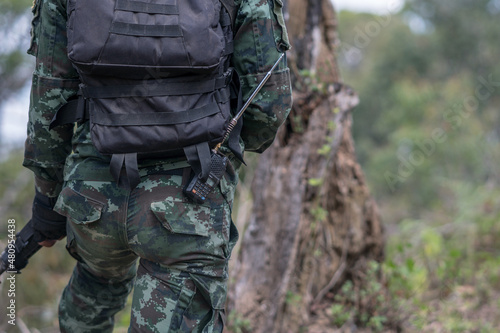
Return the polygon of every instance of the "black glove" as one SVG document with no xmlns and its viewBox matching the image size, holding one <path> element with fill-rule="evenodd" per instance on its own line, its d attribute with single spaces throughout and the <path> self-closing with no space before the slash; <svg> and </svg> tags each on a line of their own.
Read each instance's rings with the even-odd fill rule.
<svg viewBox="0 0 500 333">
<path fill-rule="evenodd" d="M 57 198 L 50 198 L 36 191 L 32 210 L 32 224 L 34 231 L 34 237 L 35 241 L 40 242 L 47 240 L 57 240 L 65 236 L 66 236 L 66 217 L 59 214 L 53 210 Z"/>
</svg>

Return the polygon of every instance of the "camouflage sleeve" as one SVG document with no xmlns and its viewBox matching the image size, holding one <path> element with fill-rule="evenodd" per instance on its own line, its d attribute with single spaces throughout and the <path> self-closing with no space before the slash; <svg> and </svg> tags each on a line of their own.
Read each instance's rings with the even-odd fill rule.
<svg viewBox="0 0 500 333">
<path fill-rule="evenodd" d="M 242 0 L 236 2 L 238 6 L 238 11 L 235 24 L 234 51 L 233 64 L 240 77 L 244 101 L 248 98 L 252 92 L 279 57 L 281 52 L 288 50 L 290 46 L 284 21 L 282 0 Z M 243 127 L 241 135 L 247 151 L 262 152 L 272 144 L 278 129 L 284 122 L 290 111 L 292 102 L 290 76 L 285 59 L 274 72 L 243 116 Z"/>
<path fill-rule="evenodd" d="M 31 91 L 27 135 L 23 165 L 33 171 L 35 175 L 35 184 L 39 192 L 50 197 L 56 197 L 61 190 L 63 178 L 63 170 L 66 158 L 71 152 L 72 125 L 61 126 L 49 131 L 49 125 L 57 109 L 76 94 L 79 82 L 77 73 L 73 68 L 66 55 L 66 0 L 35 0 L 33 7 L 32 32 L 31 44 L 28 53 L 36 57 L 36 66 L 33 75 Z"/>
</svg>

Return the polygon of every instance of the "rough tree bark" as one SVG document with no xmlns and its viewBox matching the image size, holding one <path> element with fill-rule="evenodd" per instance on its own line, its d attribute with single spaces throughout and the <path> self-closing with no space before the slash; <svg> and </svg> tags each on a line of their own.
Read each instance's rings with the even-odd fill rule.
<svg viewBox="0 0 500 333">
<path fill-rule="evenodd" d="M 342 84 L 335 58 L 335 47 L 337 43 L 337 23 L 334 10 L 329 0 L 288 0 L 288 29 L 293 48 L 289 54 L 289 65 L 293 72 L 294 106 L 286 126 L 282 128 L 274 145 L 260 157 L 252 188 L 254 202 L 249 224 L 241 240 L 241 247 L 232 270 L 228 309 L 251 322 L 253 333 L 308 332 L 330 332 L 327 308 L 332 302 L 332 293 L 347 279 L 355 279 L 368 259 L 380 260 L 383 255 L 384 236 L 376 205 L 370 196 L 360 167 L 355 160 L 353 141 L 351 135 L 351 110 L 359 102 L 356 94 L 348 87 Z"/>
</svg>

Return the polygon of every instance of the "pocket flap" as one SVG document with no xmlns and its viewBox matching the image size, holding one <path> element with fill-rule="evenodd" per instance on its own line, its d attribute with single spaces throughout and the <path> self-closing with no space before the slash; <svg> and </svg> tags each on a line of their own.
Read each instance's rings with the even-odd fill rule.
<svg viewBox="0 0 500 333">
<path fill-rule="evenodd" d="M 60 214 L 65 216 L 69 219 L 78 224 L 86 224 L 94 222 L 100 219 L 103 208 L 105 204 L 81 194 L 66 186 L 61 192 L 55 205 L 54 210 Z"/>
<path fill-rule="evenodd" d="M 151 203 L 151 210 L 164 227 L 173 233 L 204 236 L 208 236 L 210 228 L 210 207 L 199 205 L 184 201 L 177 198 L 171 197 L 164 200 L 165 201 Z"/>
</svg>

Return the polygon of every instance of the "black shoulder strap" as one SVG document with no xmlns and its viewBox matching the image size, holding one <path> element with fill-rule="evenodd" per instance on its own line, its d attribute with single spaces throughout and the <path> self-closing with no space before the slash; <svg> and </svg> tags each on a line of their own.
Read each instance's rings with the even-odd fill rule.
<svg viewBox="0 0 500 333">
<path fill-rule="evenodd" d="M 222 4 L 225 8 L 227 11 L 229 15 L 231 20 L 231 24 L 233 28 L 235 23 L 237 10 L 236 7 L 234 0 L 220 0 Z"/>
<path fill-rule="evenodd" d="M 61 106 L 56 112 L 49 126 L 50 131 L 55 127 L 71 123 L 88 120 L 89 116 L 86 101 L 83 97 L 79 95 L 75 98 L 70 100 L 66 103 Z"/>
<path fill-rule="evenodd" d="M 211 160 L 211 155 L 210 148 L 207 141 L 201 143 L 186 147 L 184 147 L 184 152 L 188 162 L 196 175 L 200 175 L 200 178 L 205 181 L 209 176 Z"/>
</svg>

